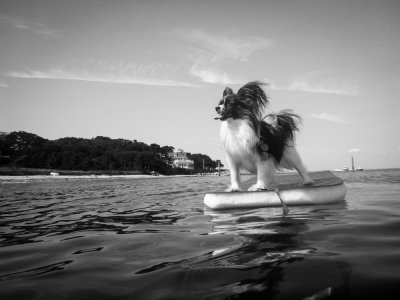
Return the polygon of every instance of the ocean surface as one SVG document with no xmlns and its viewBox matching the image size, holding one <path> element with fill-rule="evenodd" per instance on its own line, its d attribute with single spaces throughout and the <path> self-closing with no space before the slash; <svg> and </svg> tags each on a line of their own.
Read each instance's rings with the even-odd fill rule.
<svg viewBox="0 0 400 300">
<path fill-rule="evenodd" d="M 175 177 L 130 179 L 118 178 L 52 179 L 22 180 L 17 178 L 0 182 L 0 299 L 253 299 L 400 299 L 400 169 L 354 172 L 339 172 L 335 174 L 344 179 L 348 189 L 345 201 L 334 205 L 291 207 L 288 214 L 283 214 L 282 208 L 268 208 L 214 212 L 204 208 L 203 199 L 205 192 L 225 189 L 230 177 Z"/>
</svg>

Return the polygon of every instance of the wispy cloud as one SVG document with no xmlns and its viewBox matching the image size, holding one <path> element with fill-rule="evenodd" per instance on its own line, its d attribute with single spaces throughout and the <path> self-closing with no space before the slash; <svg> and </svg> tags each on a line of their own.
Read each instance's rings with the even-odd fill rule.
<svg viewBox="0 0 400 300">
<path fill-rule="evenodd" d="M 314 70 L 297 79 L 289 85 L 288 89 L 294 91 L 298 91 L 322 94 L 332 94 L 350 96 L 357 96 L 359 93 L 359 83 L 362 79 L 362 75 L 358 72 L 346 70 Z"/>
<path fill-rule="evenodd" d="M 351 96 L 356 96 L 357 94 L 357 89 L 354 87 L 348 88 L 344 88 L 326 85 L 315 83 L 308 82 L 304 80 L 299 80 L 301 81 L 296 81 L 291 84 L 288 88 L 288 90 L 305 92 L 321 94 L 331 94 Z"/>
<path fill-rule="evenodd" d="M 288 90 L 288 87 L 283 85 L 278 84 L 276 81 L 272 80 L 269 78 L 265 78 L 261 81 L 268 84 L 268 88 L 271 90 L 279 91 L 284 90 Z"/>
<path fill-rule="evenodd" d="M 249 36 L 240 38 L 225 34 L 219 34 L 211 33 L 196 29 L 180 30 L 182 29 L 173 31 L 174 35 L 179 37 L 194 44 L 198 50 L 202 52 L 201 54 L 213 59 L 214 60 L 231 59 L 239 61 L 247 61 L 252 54 L 257 51 L 272 45 L 272 41 L 266 39 L 262 37 L 254 36 Z"/>
<path fill-rule="evenodd" d="M 196 29 L 174 30 L 172 35 L 189 45 L 188 58 L 193 62 L 189 70 L 190 74 L 201 79 L 204 82 L 208 83 L 229 84 L 241 83 L 245 80 L 238 79 L 234 76 L 223 70 L 223 65 L 227 63 L 242 63 L 248 61 L 254 53 L 262 49 L 270 47 L 273 43 L 271 41 L 259 36 L 250 36 L 238 37 L 232 34 L 221 34 L 211 33 Z"/>
<path fill-rule="evenodd" d="M 3 14 L 0 14 L 0 23 L 6 24 L 13 27 L 18 29 L 27 31 L 32 33 L 51 38 L 57 38 L 62 37 L 62 35 L 59 31 L 40 23 L 27 21 L 16 18 L 14 18 L 7 16 Z"/>
<path fill-rule="evenodd" d="M 31 79 L 41 79 L 64 80 L 82 81 L 91 82 L 115 84 L 131 84 L 142 85 L 165 86 L 197 87 L 197 85 L 188 82 L 154 77 L 131 74 L 124 72 L 95 72 L 86 70 L 80 71 L 72 71 L 59 68 L 53 68 L 46 71 L 34 70 L 21 72 L 17 71 L 9 72 L 7 75 L 12 78 Z"/>
<path fill-rule="evenodd" d="M 243 80 L 231 78 L 231 76 L 226 73 L 220 72 L 210 69 L 204 69 L 197 65 L 193 65 L 190 70 L 190 74 L 199 78 L 204 82 L 208 83 L 219 84 L 223 84 L 227 85 L 230 84 L 240 84 L 244 82 Z"/>
<path fill-rule="evenodd" d="M 267 80 L 267 82 L 271 82 L 270 88 L 274 90 L 282 90 L 311 93 L 320 94 L 327 94 L 349 96 L 357 96 L 359 93 L 359 83 L 362 79 L 362 75 L 357 72 L 343 71 L 332 71 L 314 70 L 302 76 L 288 84 L 277 84 Z"/>
<path fill-rule="evenodd" d="M 315 113 L 311 114 L 311 117 L 318 119 L 343 124 L 348 124 L 349 122 L 342 117 L 338 115 L 335 115 L 324 112 L 320 113 Z"/>
</svg>

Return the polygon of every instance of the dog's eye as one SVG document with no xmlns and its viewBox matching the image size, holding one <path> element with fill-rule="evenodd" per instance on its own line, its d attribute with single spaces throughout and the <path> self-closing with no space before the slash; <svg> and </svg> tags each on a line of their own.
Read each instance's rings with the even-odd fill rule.
<svg viewBox="0 0 400 300">
<path fill-rule="evenodd" d="M 224 99 L 222 99 L 221 101 L 220 99 L 219 105 L 223 105 L 224 103 Z"/>
</svg>

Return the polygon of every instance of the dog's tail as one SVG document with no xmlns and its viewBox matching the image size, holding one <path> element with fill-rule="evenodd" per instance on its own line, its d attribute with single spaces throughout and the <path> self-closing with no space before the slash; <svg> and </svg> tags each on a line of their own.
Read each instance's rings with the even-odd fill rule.
<svg viewBox="0 0 400 300">
<path fill-rule="evenodd" d="M 292 112 L 292 110 L 283 110 L 276 114 L 271 114 L 267 115 L 264 119 L 268 118 L 270 120 L 269 122 L 275 129 L 283 139 L 286 142 L 294 139 L 294 135 L 296 131 L 299 131 L 299 126 L 302 122 L 302 118 L 298 115 Z"/>
<path fill-rule="evenodd" d="M 301 117 L 290 110 L 283 110 L 276 114 L 270 114 L 264 117 L 262 122 L 260 124 L 260 142 L 258 148 L 259 152 L 267 152 L 274 157 L 277 163 L 279 163 L 283 156 L 286 146 L 293 144 L 295 132 L 299 130 L 299 126 L 301 122 Z"/>
</svg>

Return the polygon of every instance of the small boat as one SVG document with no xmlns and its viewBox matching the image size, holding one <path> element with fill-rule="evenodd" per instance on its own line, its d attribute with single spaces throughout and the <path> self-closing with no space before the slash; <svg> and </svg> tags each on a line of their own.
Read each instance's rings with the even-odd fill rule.
<svg viewBox="0 0 400 300">
<path fill-rule="evenodd" d="M 311 172 L 310 176 L 314 181 L 314 185 L 303 185 L 303 181 L 299 174 L 294 173 L 288 174 L 278 174 L 274 180 L 279 183 L 275 190 L 258 191 L 252 192 L 247 191 L 241 192 L 217 192 L 207 193 L 204 198 L 204 204 L 209 208 L 214 210 L 233 209 L 238 209 L 264 207 L 306 205 L 326 204 L 345 200 L 344 199 L 347 189 L 342 180 L 329 171 L 324 171 L 320 172 Z M 251 186 L 250 181 L 246 185 Z"/>
</svg>

